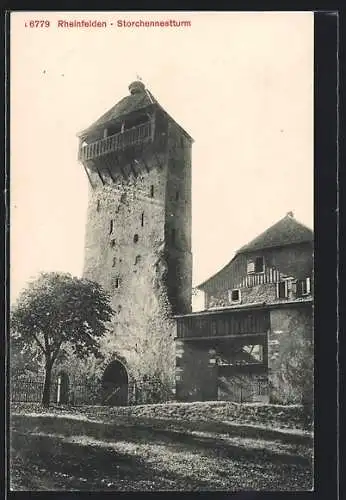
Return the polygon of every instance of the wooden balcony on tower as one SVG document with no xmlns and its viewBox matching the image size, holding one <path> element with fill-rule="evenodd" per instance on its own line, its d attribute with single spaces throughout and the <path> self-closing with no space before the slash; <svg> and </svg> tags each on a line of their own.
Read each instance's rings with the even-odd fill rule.
<svg viewBox="0 0 346 500">
<path fill-rule="evenodd" d="M 152 121 L 148 121 L 139 125 L 138 125 L 120 132 L 87 144 L 81 144 L 79 151 L 79 161 L 85 161 L 92 160 L 108 154 L 123 150 L 127 148 L 151 142 L 153 141 L 153 136 L 154 126 Z"/>
</svg>

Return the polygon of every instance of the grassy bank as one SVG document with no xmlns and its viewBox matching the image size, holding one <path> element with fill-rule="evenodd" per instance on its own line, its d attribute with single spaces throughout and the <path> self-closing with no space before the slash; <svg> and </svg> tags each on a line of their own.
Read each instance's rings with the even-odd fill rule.
<svg viewBox="0 0 346 500">
<path fill-rule="evenodd" d="M 93 407 L 71 408 L 52 407 L 47 411 L 38 406 L 17 406 L 11 417 L 11 489 L 97 491 L 191 491 L 280 490 L 295 491 L 312 489 L 312 455 L 311 436 L 300 429 L 259 426 L 252 423 L 236 422 L 226 415 L 222 404 L 204 404 L 195 405 L 154 405 L 149 407 L 115 408 Z M 189 411 L 190 418 L 183 417 Z"/>
<path fill-rule="evenodd" d="M 217 424 L 237 424 L 259 426 L 275 429 L 287 429 L 306 430 L 306 422 L 303 409 L 299 404 L 290 406 L 261 404 L 242 404 L 216 401 L 218 402 L 171 403 L 122 407 L 88 406 L 71 407 L 52 405 L 48 410 L 35 403 L 18 403 L 11 406 L 11 413 L 23 414 L 34 413 L 64 415 L 74 415 L 78 417 L 107 422 L 132 419 L 150 419 L 180 422 L 207 422 Z"/>
</svg>

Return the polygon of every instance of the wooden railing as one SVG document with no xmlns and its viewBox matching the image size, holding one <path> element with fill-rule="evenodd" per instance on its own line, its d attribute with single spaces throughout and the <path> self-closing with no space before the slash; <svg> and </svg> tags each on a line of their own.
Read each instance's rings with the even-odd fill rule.
<svg viewBox="0 0 346 500">
<path fill-rule="evenodd" d="M 255 335 L 267 332 L 270 326 L 268 313 L 264 311 L 254 311 L 251 313 L 226 313 L 213 316 L 207 313 L 204 315 L 177 318 L 177 338 L 207 337 L 211 338 L 216 337 L 220 337 L 232 335 Z"/>
<path fill-rule="evenodd" d="M 124 149 L 128 147 L 150 141 L 152 136 L 152 126 L 151 122 L 148 122 L 108 137 L 101 139 L 100 140 L 81 147 L 79 153 L 79 158 L 81 161 L 94 159 L 101 156 Z"/>
</svg>

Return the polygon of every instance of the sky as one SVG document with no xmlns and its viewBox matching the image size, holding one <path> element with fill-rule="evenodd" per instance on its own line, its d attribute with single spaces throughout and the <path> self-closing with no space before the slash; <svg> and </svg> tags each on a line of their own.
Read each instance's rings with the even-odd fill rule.
<svg viewBox="0 0 346 500">
<path fill-rule="evenodd" d="M 299 221 L 313 228 L 313 14 L 309 12 L 224 12 L 164 12 L 17 12 L 11 14 L 10 129 L 11 138 L 10 159 L 10 279 L 11 303 L 29 280 L 41 271 L 62 271 L 81 276 L 83 266 L 88 184 L 83 167 L 77 160 L 78 142 L 76 134 L 88 126 L 128 93 L 128 84 L 139 76 L 164 108 L 194 139 L 192 154 L 192 226 L 193 286 L 198 285 L 225 265 L 239 248 L 291 211 Z M 191 27 L 169 28 L 118 28 L 117 19 L 138 20 L 191 20 Z M 107 21 L 107 28 L 59 28 L 57 20 L 81 19 Z M 30 27 L 30 20 L 49 20 L 49 27 Z"/>
</svg>

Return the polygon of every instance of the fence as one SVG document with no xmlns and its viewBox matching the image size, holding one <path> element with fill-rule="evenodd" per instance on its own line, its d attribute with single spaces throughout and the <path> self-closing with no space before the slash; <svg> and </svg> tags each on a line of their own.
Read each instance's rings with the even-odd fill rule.
<svg viewBox="0 0 346 500">
<path fill-rule="evenodd" d="M 41 402 L 43 393 L 44 381 L 40 379 L 15 379 L 10 381 L 10 398 L 11 402 Z M 75 405 L 92 404 L 100 404 L 100 398 L 96 398 L 100 391 L 98 385 L 84 384 L 86 385 L 73 385 L 68 392 L 68 402 Z M 51 386 L 50 397 L 50 403 L 58 403 L 58 386 L 57 382 L 53 382 Z"/>
<path fill-rule="evenodd" d="M 99 405 L 108 404 L 105 397 L 106 394 L 100 383 L 94 382 L 87 382 L 84 384 L 76 384 L 74 383 L 70 385 L 67 392 L 64 396 L 60 393 L 60 403 L 69 404 L 76 406 L 89 405 Z M 146 382 L 128 385 L 128 404 L 146 404 L 162 402 L 172 400 L 173 395 L 173 391 L 167 390 L 158 382 Z M 11 402 L 40 403 L 42 399 L 44 384 L 43 379 L 26 379 L 17 378 L 10 380 L 10 398 Z M 58 403 L 58 382 L 53 382 L 51 386 L 50 399 L 50 403 Z"/>
<path fill-rule="evenodd" d="M 42 398 L 44 385 L 44 380 L 22 379 L 18 379 L 16 380 L 10 380 L 10 398 L 11 402 L 40 402 Z M 51 397 L 56 394 L 57 390 L 57 384 L 52 384 Z"/>
<path fill-rule="evenodd" d="M 236 377 L 229 378 L 225 377 L 219 377 L 218 382 L 218 391 L 219 389 L 218 399 L 222 400 L 224 399 L 240 403 L 247 402 L 259 402 L 268 400 L 269 396 L 269 391 L 268 380 L 264 379 L 254 380 L 249 380 L 245 381 Z"/>
</svg>

